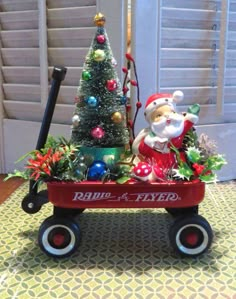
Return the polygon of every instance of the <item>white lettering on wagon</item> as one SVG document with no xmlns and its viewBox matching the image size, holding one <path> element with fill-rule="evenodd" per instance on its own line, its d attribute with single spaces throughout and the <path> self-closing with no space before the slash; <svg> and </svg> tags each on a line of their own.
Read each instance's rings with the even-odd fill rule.
<svg viewBox="0 0 236 299">
<path fill-rule="evenodd" d="M 105 200 L 110 199 L 115 197 L 110 195 L 112 194 L 108 192 L 75 192 L 72 201 L 92 201 Z"/>
<path fill-rule="evenodd" d="M 181 200 L 177 193 L 173 192 L 156 192 L 154 193 L 141 193 L 131 194 L 137 196 L 135 200 L 137 202 L 148 202 L 146 201 L 157 202 L 155 201 L 159 202 L 166 201 L 164 202 L 171 201 Z"/>
</svg>

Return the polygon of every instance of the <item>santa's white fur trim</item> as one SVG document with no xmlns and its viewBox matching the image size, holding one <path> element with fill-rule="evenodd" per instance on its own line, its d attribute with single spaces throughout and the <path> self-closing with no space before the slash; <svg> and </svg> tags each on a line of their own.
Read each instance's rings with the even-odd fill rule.
<svg viewBox="0 0 236 299">
<path fill-rule="evenodd" d="M 173 101 L 176 103 L 178 103 L 182 101 L 184 97 L 184 95 L 182 91 L 178 90 L 174 92 L 173 95 Z"/>
<path fill-rule="evenodd" d="M 196 124 L 198 122 L 199 118 L 198 116 L 190 113 L 187 113 L 184 118 L 186 119 L 184 120 L 188 120 L 194 124 Z"/>
<path fill-rule="evenodd" d="M 166 105 L 170 106 L 174 111 L 175 109 L 175 103 L 173 103 L 173 99 L 172 98 L 162 97 L 164 98 L 159 98 L 155 100 L 151 103 L 145 108 L 145 117 L 148 122 L 152 121 L 151 120 L 150 117 L 153 111 L 154 111 L 158 108 L 162 106 Z"/>
</svg>

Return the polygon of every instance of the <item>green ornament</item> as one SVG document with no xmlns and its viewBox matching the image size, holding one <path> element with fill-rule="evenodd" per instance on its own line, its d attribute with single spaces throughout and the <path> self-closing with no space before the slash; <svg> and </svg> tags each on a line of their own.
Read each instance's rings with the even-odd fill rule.
<svg viewBox="0 0 236 299">
<path fill-rule="evenodd" d="M 83 71 L 82 74 L 82 79 L 86 81 L 90 80 L 91 78 L 91 73 L 88 71 Z"/>
</svg>

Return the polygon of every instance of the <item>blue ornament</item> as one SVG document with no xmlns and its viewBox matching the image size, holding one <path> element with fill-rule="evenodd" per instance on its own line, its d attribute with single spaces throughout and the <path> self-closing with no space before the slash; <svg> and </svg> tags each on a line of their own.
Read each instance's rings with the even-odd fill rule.
<svg viewBox="0 0 236 299">
<path fill-rule="evenodd" d="M 127 101 L 127 97 L 126 96 L 122 96 L 120 99 L 121 104 L 124 105 L 125 105 Z"/>
<path fill-rule="evenodd" d="M 104 175 L 106 174 L 107 170 L 106 162 L 105 164 L 103 161 L 97 160 L 98 161 L 94 161 L 89 168 L 87 178 L 87 180 L 92 181 L 94 181 L 101 180 Z"/>
<path fill-rule="evenodd" d="M 96 98 L 94 96 L 90 96 L 87 100 L 87 104 L 91 107 L 96 107 L 98 102 Z"/>
</svg>

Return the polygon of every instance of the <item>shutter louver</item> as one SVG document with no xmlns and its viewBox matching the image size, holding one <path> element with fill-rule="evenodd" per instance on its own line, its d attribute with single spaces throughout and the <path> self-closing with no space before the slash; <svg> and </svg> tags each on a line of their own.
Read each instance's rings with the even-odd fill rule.
<svg viewBox="0 0 236 299">
<path fill-rule="evenodd" d="M 36 121 L 40 117 L 33 118 L 31 113 L 27 114 L 28 108 L 34 105 L 39 106 L 40 100 L 40 73 L 39 56 L 38 25 L 38 14 L 37 1 L 35 0 L 13 1 L 2 0 L 0 4 L 1 34 L 2 45 L 1 52 L 3 66 L 2 67 L 4 99 L 3 103 L 8 119 L 23 119 Z M 28 104 L 30 106 L 26 109 L 25 109 Z"/>
<path fill-rule="evenodd" d="M 0 2 L 1 34 L 2 45 L 1 52 L 3 62 L 2 71 L 4 81 L 3 85 L 4 95 L 4 99 L 3 103 L 7 114 L 8 119 L 13 119 L 31 121 L 41 121 L 44 110 L 41 104 L 40 77 L 38 14 L 38 0 L 3 0 Z M 94 34 L 94 30 L 93 17 L 96 12 L 96 0 L 47 0 L 47 31 L 48 53 L 48 63 L 49 79 L 54 65 L 63 65 L 68 69 L 66 78 L 61 87 L 53 120 L 54 123 L 69 124 L 74 108 L 74 99 L 81 74 L 85 56 L 87 52 Z"/>
<path fill-rule="evenodd" d="M 71 1 L 51 1 L 53 0 L 47 2 L 48 11 L 47 15 L 48 25 L 48 54 L 49 76 L 51 77 L 52 70 L 54 65 L 63 65 L 67 67 L 67 74 L 65 79 L 62 84 L 58 98 L 54 118 L 54 122 L 61 123 L 70 124 L 74 109 L 74 99 L 81 74 L 85 56 L 87 53 L 92 39 L 94 35 L 94 30 L 93 17 L 96 12 L 96 1 Z"/>
<path fill-rule="evenodd" d="M 190 105 L 196 102 L 202 105 L 202 110 L 210 111 L 207 116 L 203 111 L 202 123 L 208 123 L 220 121 L 215 114 L 217 88 L 218 68 L 219 40 L 221 9 L 221 1 L 186 1 L 168 0 L 163 2 L 162 13 L 162 25 L 160 87 L 161 92 L 172 92 L 178 88 L 184 92 L 185 96 L 183 105 Z M 235 1 L 231 1 L 229 26 L 228 45 L 228 49 L 227 53 L 228 57 L 225 83 L 225 104 L 230 103 L 235 103 L 236 85 L 236 14 Z M 231 107 L 226 107 L 225 112 L 229 121 L 236 120 L 235 115 L 228 113 Z"/>
</svg>

